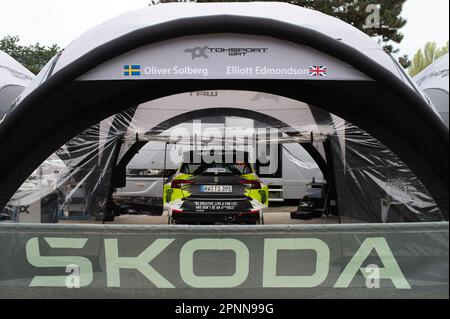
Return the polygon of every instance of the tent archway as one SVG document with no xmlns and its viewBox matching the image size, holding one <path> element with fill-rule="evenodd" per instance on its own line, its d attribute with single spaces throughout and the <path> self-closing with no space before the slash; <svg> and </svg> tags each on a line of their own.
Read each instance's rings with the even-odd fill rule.
<svg viewBox="0 0 450 319">
<path fill-rule="evenodd" d="M 0 208 L 4 205 L 20 185 L 37 166 L 58 147 L 85 128 L 119 111 L 141 102 L 177 93 L 200 90 L 219 89 L 251 90 L 275 94 L 303 101 L 335 114 L 359 126 L 392 150 L 420 179 L 437 202 L 444 214 L 448 217 L 448 129 L 429 107 L 426 101 L 404 75 L 396 75 L 368 55 L 338 39 L 305 26 L 294 24 L 289 19 L 245 16 L 238 13 L 221 15 L 213 13 L 186 17 L 177 16 L 167 21 L 141 28 L 115 38 L 71 60 L 65 52 L 54 58 L 22 98 L 16 108 L 0 126 L 0 151 L 11 154 L 3 162 L 0 168 Z M 209 35 L 234 34 L 253 36 L 262 36 L 311 48 L 346 64 L 368 77 L 366 81 L 348 81 L 330 80 L 322 81 L 274 79 L 229 79 L 217 78 L 206 81 L 193 79 L 148 80 L 82 81 L 76 79 L 103 63 L 120 55 L 149 44 L 171 39 L 176 41 L 182 37 L 205 34 L 205 29 Z M 290 10 L 292 6 L 278 5 L 284 10 Z M 403 121 L 403 115 L 407 113 L 410 121 Z M 245 8 L 257 6 L 248 4 Z M 58 68 L 59 60 L 63 65 Z M 58 70 L 53 75 L 51 70 Z"/>
</svg>

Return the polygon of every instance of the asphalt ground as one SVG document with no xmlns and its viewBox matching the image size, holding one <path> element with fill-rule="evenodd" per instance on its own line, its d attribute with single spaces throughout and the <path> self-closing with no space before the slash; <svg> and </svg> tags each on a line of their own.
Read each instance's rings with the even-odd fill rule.
<svg viewBox="0 0 450 319">
<path fill-rule="evenodd" d="M 295 206 L 278 206 L 276 207 L 269 207 L 268 211 L 264 213 L 264 221 L 266 225 L 289 224 L 332 224 L 339 223 L 339 220 L 337 216 L 325 216 L 321 218 L 314 218 L 305 220 L 301 219 L 290 219 L 290 213 L 296 211 L 297 207 Z M 105 222 L 105 224 L 147 224 L 151 225 L 168 224 L 167 211 L 165 211 L 162 216 L 150 215 L 125 215 L 117 216 L 113 222 Z M 59 223 L 103 223 L 102 221 L 86 220 L 64 220 Z"/>
</svg>

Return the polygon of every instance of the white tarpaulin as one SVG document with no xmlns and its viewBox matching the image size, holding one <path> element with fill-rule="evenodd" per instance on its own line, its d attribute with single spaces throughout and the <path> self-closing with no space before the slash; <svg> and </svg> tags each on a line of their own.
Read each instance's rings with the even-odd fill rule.
<svg viewBox="0 0 450 319">
<path fill-rule="evenodd" d="M 35 76 L 31 72 L 10 56 L 4 52 L 0 51 L 0 122 L 4 114 L 10 111 L 12 103 L 28 85 Z"/>
<path fill-rule="evenodd" d="M 449 54 L 447 54 L 438 59 L 429 66 L 414 77 L 414 79 L 422 90 L 424 91 L 433 103 L 433 105 L 438 113 L 440 114 L 444 121 L 448 127 L 449 121 Z"/>
</svg>

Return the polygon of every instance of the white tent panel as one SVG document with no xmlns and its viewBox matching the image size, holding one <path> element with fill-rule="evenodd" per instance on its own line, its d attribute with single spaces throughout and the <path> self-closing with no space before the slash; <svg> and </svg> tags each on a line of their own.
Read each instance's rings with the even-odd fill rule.
<svg viewBox="0 0 450 319">
<path fill-rule="evenodd" d="M 10 112 L 13 103 L 26 87 L 30 84 L 32 79 L 36 76 L 6 53 L 1 51 L 0 52 L 0 123 L 4 118 L 4 116 Z"/>
<path fill-rule="evenodd" d="M 1 88 L 7 85 L 16 85 L 26 87 L 34 77 L 35 75 L 10 56 L 4 52 L 0 51 L 0 88 Z"/>
<path fill-rule="evenodd" d="M 213 115 L 209 109 L 213 108 L 225 110 L 230 109 L 240 109 L 254 112 L 277 121 L 282 126 L 278 129 L 299 132 L 294 136 L 286 138 L 286 142 L 309 142 L 312 134 L 315 141 L 319 141 L 329 134 L 336 134 L 336 132 L 330 132 L 329 122 L 322 126 L 316 123 L 307 104 L 292 99 L 274 95 L 249 91 L 220 90 L 216 91 L 203 91 L 177 94 L 147 102 L 139 105 L 125 135 L 125 144 L 121 152 L 120 159 L 134 141 L 137 133 L 140 139 L 149 140 L 157 139 L 169 141 L 174 133 L 173 129 L 165 132 L 159 128 L 155 131 L 149 132 L 161 124 L 176 117 L 185 116 L 185 114 L 194 110 L 207 112 L 201 116 Z M 102 128 L 102 135 L 106 136 L 112 125 L 113 117 L 103 121 Z M 267 123 L 269 127 L 274 123 Z M 339 129 L 344 129 L 344 125 Z"/>
<path fill-rule="evenodd" d="M 80 56 L 101 45 L 133 31 L 166 22 L 185 18 L 202 17 L 221 15 L 230 15 L 246 17 L 257 17 L 280 21 L 315 30 L 345 43 L 360 50 L 365 54 L 372 57 L 377 62 L 393 66 L 393 62 L 386 59 L 387 55 L 383 52 L 376 42 L 362 32 L 338 19 L 324 14 L 320 12 L 281 2 L 246 2 L 242 3 L 170 3 L 153 6 L 129 12 L 118 16 L 105 22 L 90 30 L 74 41 L 66 48 L 57 65 L 55 71 L 72 62 Z"/>
<path fill-rule="evenodd" d="M 391 58 L 374 40 L 359 30 L 340 20 L 316 11 L 285 3 L 275 2 L 251 2 L 243 3 L 171 3 L 148 7 L 120 15 L 99 25 L 85 33 L 74 41 L 67 47 L 62 52 L 54 66 L 53 74 L 57 72 L 84 55 L 100 46 L 132 32 L 167 22 L 190 18 L 208 17 L 220 15 L 226 15 L 239 17 L 260 18 L 286 23 L 316 31 L 342 42 L 359 51 L 382 67 L 388 69 L 402 81 L 411 86 L 415 86 L 401 69 L 398 63 Z M 38 86 L 38 80 L 22 94 L 21 100 Z M 42 73 L 48 72 L 49 66 L 42 71 Z M 50 61 L 49 65 L 54 63 Z"/>
<path fill-rule="evenodd" d="M 422 90 L 423 90 L 432 102 L 435 109 L 440 115 L 446 124 L 449 125 L 449 55 L 447 54 L 438 59 L 429 66 L 414 77 L 414 79 Z"/>
<path fill-rule="evenodd" d="M 415 76 L 414 79 L 422 90 L 433 89 L 440 89 L 444 91 L 449 92 L 449 54 L 447 53 Z"/>
</svg>

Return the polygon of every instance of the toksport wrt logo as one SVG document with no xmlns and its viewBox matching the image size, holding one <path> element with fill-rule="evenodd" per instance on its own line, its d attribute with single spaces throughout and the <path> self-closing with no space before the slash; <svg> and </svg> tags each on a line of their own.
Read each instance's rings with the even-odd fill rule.
<svg viewBox="0 0 450 319">
<path fill-rule="evenodd" d="M 261 48 L 229 47 L 230 48 L 223 47 L 196 46 L 198 47 L 188 48 L 183 51 L 186 53 L 190 53 L 192 60 L 199 58 L 209 58 L 209 54 L 224 54 L 228 56 L 245 56 L 249 54 L 264 54 L 268 52 L 268 48 Z"/>
</svg>

